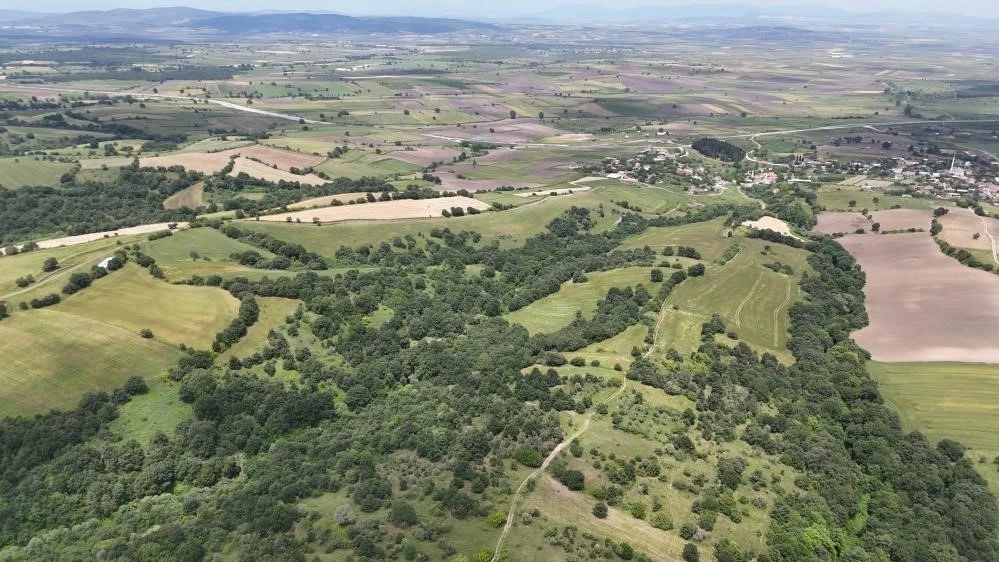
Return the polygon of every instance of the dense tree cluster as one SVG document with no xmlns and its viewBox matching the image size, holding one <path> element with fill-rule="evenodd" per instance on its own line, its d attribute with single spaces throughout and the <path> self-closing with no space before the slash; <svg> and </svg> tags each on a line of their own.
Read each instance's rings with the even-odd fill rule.
<svg viewBox="0 0 999 562">
<path fill-rule="evenodd" d="M 706 137 L 693 142 L 692 147 L 700 153 L 712 158 L 716 158 L 726 162 L 732 162 L 737 163 L 744 159 L 746 154 L 745 150 L 740 147 L 720 139 Z"/>
</svg>

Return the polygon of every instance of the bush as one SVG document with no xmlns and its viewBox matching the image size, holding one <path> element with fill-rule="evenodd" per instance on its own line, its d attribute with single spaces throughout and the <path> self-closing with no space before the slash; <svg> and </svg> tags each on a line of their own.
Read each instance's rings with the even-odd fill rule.
<svg viewBox="0 0 999 562">
<path fill-rule="evenodd" d="M 682 553 L 682 557 L 685 562 L 699 562 L 700 560 L 699 550 L 698 550 L 697 546 L 692 543 L 686 543 L 683 549 Z"/>
<path fill-rule="evenodd" d="M 592 510 L 592 514 L 599 519 L 603 519 L 607 517 L 608 513 L 608 508 L 607 504 L 603 502 L 598 502 L 600 503 L 595 504 Z"/>
<path fill-rule="evenodd" d="M 154 336 L 153 332 L 149 329 L 148 328 L 140 330 L 139 335 L 143 338 L 148 339 L 152 339 Z"/>
<path fill-rule="evenodd" d="M 580 367 L 584 367 L 586 364 L 585 359 L 581 357 L 575 357 L 569 362 L 573 366 Z"/>
<path fill-rule="evenodd" d="M 356 515 L 353 509 L 347 505 L 339 505 L 334 512 L 334 519 L 339 526 L 348 526 L 352 524 L 356 521 Z"/>
<path fill-rule="evenodd" d="M 526 466 L 533 468 L 538 468 L 542 465 L 544 458 L 540 452 L 533 448 L 524 447 L 518 450 L 515 457 L 518 462 Z"/>
<path fill-rule="evenodd" d="M 142 378 L 137 376 L 133 376 L 127 380 L 123 388 L 129 395 L 140 395 L 148 393 L 148 386 Z"/>
<path fill-rule="evenodd" d="M 693 523 L 687 522 L 682 525 L 679 531 L 680 537 L 686 540 L 690 540 L 694 536 L 697 531 L 697 527 Z"/>
<path fill-rule="evenodd" d="M 706 270 L 704 264 L 699 263 L 691 266 L 687 269 L 687 272 L 690 277 L 694 277 L 703 276 Z"/>
</svg>

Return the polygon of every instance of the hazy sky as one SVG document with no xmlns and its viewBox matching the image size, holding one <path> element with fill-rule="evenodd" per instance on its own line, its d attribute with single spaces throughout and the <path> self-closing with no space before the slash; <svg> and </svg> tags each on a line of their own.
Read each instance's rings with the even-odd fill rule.
<svg viewBox="0 0 999 562">
<path fill-rule="evenodd" d="M 181 5 L 219 11 L 290 10 L 319 10 L 353 14 L 442 15 L 478 17 L 492 13 L 498 17 L 532 13 L 551 7 L 568 4 L 587 4 L 621 8 L 649 5 L 659 6 L 716 3 L 764 6 L 794 5 L 801 6 L 802 2 L 790 2 L 786 0 L 598 0 L 509 0 L 481 3 L 464 0 L 368 0 L 360 2 L 343 2 L 311 0 L 92 0 L 85 2 L 77 0 L 36 0 L 22 3 L 0 2 L 0 8 L 7 8 L 37 11 L 60 12 L 90 9 L 132 8 Z M 850 11 L 871 11 L 896 10 L 904 12 L 933 11 L 999 17 L 999 3 L 995 0 L 965 0 L 961 2 L 945 2 L 921 0 L 839 0 L 832 4 L 816 3 Z"/>
</svg>

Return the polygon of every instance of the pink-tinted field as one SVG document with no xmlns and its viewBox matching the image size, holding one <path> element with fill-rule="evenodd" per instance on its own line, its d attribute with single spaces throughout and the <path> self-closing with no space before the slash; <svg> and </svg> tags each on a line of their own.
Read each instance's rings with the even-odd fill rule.
<svg viewBox="0 0 999 562">
<path fill-rule="evenodd" d="M 892 362 L 919 361 L 999 362 L 999 276 L 965 266 L 943 254 L 928 233 L 879 235 L 849 235 L 838 240 L 858 261 L 866 274 L 867 283 L 864 289 L 870 325 L 854 333 L 855 341 L 870 352 L 875 360 Z"/>
</svg>

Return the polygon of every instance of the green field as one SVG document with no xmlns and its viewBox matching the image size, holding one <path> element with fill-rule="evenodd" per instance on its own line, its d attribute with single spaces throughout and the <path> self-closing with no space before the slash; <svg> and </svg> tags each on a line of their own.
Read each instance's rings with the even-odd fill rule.
<svg viewBox="0 0 999 562">
<path fill-rule="evenodd" d="M 15 188 L 27 186 L 58 186 L 60 182 L 60 177 L 72 169 L 73 164 L 38 160 L 33 157 L 23 156 L 18 158 L 0 158 L 0 186 L 7 188 Z"/>
<path fill-rule="evenodd" d="M 123 268 L 97 281 L 90 287 L 66 299 L 56 307 L 59 311 L 95 320 L 137 334 L 142 328 L 152 330 L 156 340 L 176 344 L 182 343 L 198 348 L 205 348 L 213 339 L 237 315 L 238 301 L 219 288 L 172 285 L 154 278 L 145 270 L 129 263 Z M 156 307 L 149 303 L 160 303 Z"/>
<path fill-rule="evenodd" d="M 156 340 L 143 339 L 134 331 L 97 320 L 54 309 L 44 309 L 15 314 L 0 322 L 0 354 L 5 365 L 0 371 L 0 415 L 32 414 L 74 407 L 84 393 L 96 390 L 111 390 L 121 386 L 130 376 L 140 376 L 149 380 L 159 375 L 178 360 L 182 353 L 174 347 Z"/>
<path fill-rule="evenodd" d="M 891 209 L 895 207 L 913 209 L 929 209 L 944 206 L 951 206 L 951 202 L 928 198 L 906 197 L 885 194 L 878 191 L 865 191 L 858 188 L 837 184 L 825 185 L 818 190 L 818 202 L 827 211 L 859 211 L 866 208 L 871 211 Z M 849 201 L 854 201 L 855 205 L 851 207 Z M 878 201 L 874 201 L 875 197 Z"/>
<path fill-rule="evenodd" d="M 659 349 L 675 348 L 682 353 L 692 352 L 699 346 L 700 326 L 714 314 L 720 315 L 728 331 L 734 332 L 744 341 L 760 351 L 771 351 L 786 361 L 792 359 L 785 347 L 788 337 L 788 313 L 790 305 L 799 298 L 799 285 L 801 273 L 807 268 L 805 251 L 779 245 L 769 245 L 763 241 L 738 237 L 719 239 L 726 249 L 736 240 L 742 247 L 738 254 L 723 266 L 709 262 L 705 276 L 688 279 L 678 287 L 670 297 L 661 320 L 660 331 L 656 344 Z M 671 230 L 677 230 L 683 237 L 690 236 L 691 227 L 705 227 L 706 223 L 663 229 L 659 234 L 672 241 Z M 762 264 L 775 262 L 790 265 L 794 275 L 773 272 Z M 708 259 L 709 255 L 699 244 L 698 248 Z"/>
<path fill-rule="evenodd" d="M 341 245 L 353 247 L 390 240 L 396 236 L 428 234 L 431 229 L 447 227 L 456 232 L 462 230 L 478 232 L 483 235 L 484 240 L 498 239 L 503 247 L 521 245 L 527 238 L 542 231 L 548 223 L 572 206 L 588 207 L 596 211 L 599 201 L 588 192 L 565 196 L 547 198 L 534 204 L 500 212 L 487 212 L 477 215 L 447 218 L 391 220 L 334 223 L 318 227 L 308 224 L 289 224 L 277 222 L 251 221 L 241 221 L 236 224 L 241 228 L 268 233 L 287 242 L 299 243 L 311 251 L 331 257 Z M 616 219 L 608 212 L 602 219 L 594 215 L 597 230 L 610 228 Z"/>
<path fill-rule="evenodd" d="M 720 218 L 709 221 L 673 227 L 657 228 L 650 228 L 643 232 L 627 239 L 621 245 L 622 249 L 640 248 L 647 246 L 656 250 L 661 250 L 668 246 L 687 246 L 695 248 L 702 256 L 704 260 L 712 261 L 719 258 L 737 239 L 725 236 L 728 230 L 724 225 L 725 219 Z"/>
<path fill-rule="evenodd" d="M 643 284 L 651 295 L 657 294 L 659 283 L 650 282 L 650 268 L 642 267 L 629 267 L 587 274 L 588 280 L 583 283 L 565 282 L 559 291 L 505 316 L 508 321 L 523 325 L 532 333 L 551 333 L 569 324 L 578 310 L 584 317 L 591 318 L 597 307 L 597 301 L 603 299 L 612 287 L 625 288 Z"/>
<path fill-rule="evenodd" d="M 230 238 L 216 229 L 208 228 L 197 228 L 178 231 L 171 236 L 153 241 L 148 241 L 143 244 L 143 250 L 155 259 L 157 263 L 163 270 L 168 279 L 173 280 L 185 279 L 193 275 L 207 276 L 215 274 L 222 275 L 255 271 L 231 259 L 230 255 L 237 252 L 256 251 L 266 259 L 272 258 L 274 254 L 264 249 L 256 248 Z M 198 252 L 198 260 L 192 259 L 191 251 Z"/>
<path fill-rule="evenodd" d="M 953 439 L 970 448 L 969 457 L 989 483 L 994 494 L 999 494 L 999 466 L 991 462 L 999 453 L 999 365 L 966 363 L 892 363 L 870 362 L 868 366 L 872 375 L 877 380 L 886 399 L 899 413 L 906 429 L 923 431 L 931 440 Z M 981 456 L 986 458 L 986 464 L 978 464 Z"/>
<path fill-rule="evenodd" d="M 44 288 L 51 292 L 58 292 L 71 272 L 81 268 L 86 271 L 89 267 L 112 255 L 121 245 L 137 239 L 136 237 L 102 239 L 84 244 L 32 251 L 11 256 L 0 256 L 0 299 L 15 301 L 24 299 L 26 294 L 35 290 Z M 57 258 L 59 269 L 50 273 L 42 272 L 42 264 L 49 257 Z M 22 288 L 17 286 L 16 280 L 27 275 L 33 276 L 36 282 L 32 285 Z"/>
<path fill-rule="evenodd" d="M 129 402 L 119 407 L 119 417 L 109 424 L 109 430 L 126 440 L 133 439 L 145 446 L 157 431 L 170 435 L 179 422 L 193 416 L 191 405 L 181 402 L 177 393 L 177 386 L 161 378 L 145 377 L 150 391 L 143 395 L 137 395 Z"/>
<path fill-rule="evenodd" d="M 284 325 L 285 317 L 294 313 L 301 301 L 272 297 L 256 297 L 260 311 L 258 321 L 248 329 L 248 334 L 218 358 L 221 362 L 232 356 L 243 358 L 262 348 L 267 342 L 267 335 L 270 330 Z"/>
</svg>

